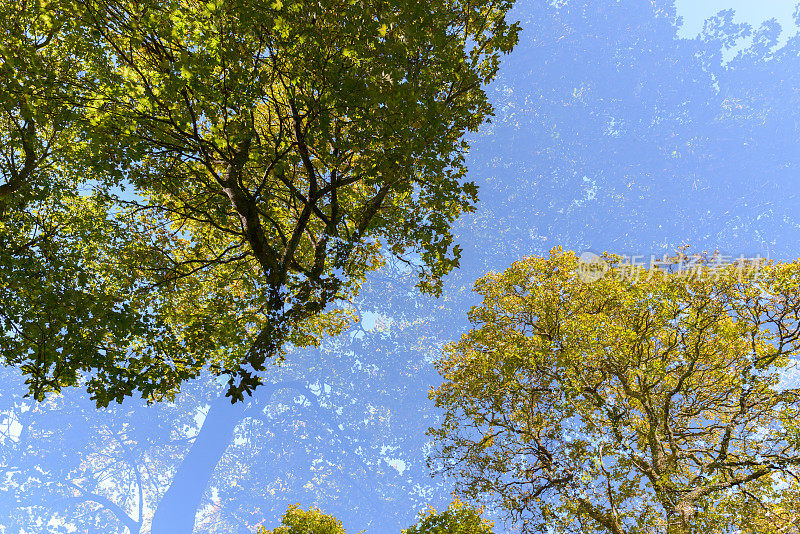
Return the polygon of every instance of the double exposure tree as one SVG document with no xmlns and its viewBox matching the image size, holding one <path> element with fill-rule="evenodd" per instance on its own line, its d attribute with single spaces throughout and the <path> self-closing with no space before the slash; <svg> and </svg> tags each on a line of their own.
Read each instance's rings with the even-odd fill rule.
<svg viewBox="0 0 800 534">
<path fill-rule="evenodd" d="M 797 80 L 800 37 L 776 49 L 772 27 L 747 29 L 719 16 L 698 39 L 683 39 L 673 1 L 604 0 L 526 1 L 517 4 L 513 16 L 522 20 L 521 42 L 506 59 L 488 94 L 497 114 L 481 135 L 472 136 L 467 165 L 480 190 L 480 208 L 454 227 L 455 241 L 464 246 L 459 271 L 447 277 L 442 300 L 421 299 L 413 292 L 414 276 L 394 261 L 369 277 L 355 304 L 367 320 L 318 348 L 291 350 L 283 367 L 264 372 L 265 382 L 287 382 L 285 389 L 259 388 L 249 402 L 228 408 L 228 399 L 215 400 L 222 386 L 183 387 L 175 408 L 169 402 L 147 408 L 131 402 L 96 413 L 76 389 L 35 408 L 30 399 L 4 397 L 3 410 L 14 411 L 29 429 L 27 447 L 20 447 L 14 430 L 3 443 L 2 521 L 30 532 L 48 532 L 47 522 L 70 517 L 79 530 L 126 531 L 120 518 L 59 481 L 68 479 L 118 504 L 136 522 L 138 496 L 109 490 L 109 485 L 136 488 L 116 440 L 99 423 L 104 423 L 136 450 L 130 431 L 162 455 L 148 467 L 159 471 L 152 487 L 145 477 L 145 532 L 154 509 L 191 519 L 197 516 L 195 532 L 245 532 L 257 524 L 275 526 L 289 503 L 315 504 L 338 516 L 350 531 L 395 528 L 398 532 L 426 502 L 445 507 L 451 493 L 445 478 L 430 479 L 423 465 L 424 432 L 438 413 L 424 401 L 427 385 L 438 380 L 430 362 L 438 346 L 467 326 L 463 311 L 476 301 L 466 288 L 489 269 L 502 270 L 524 254 L 541 254 L 557 243 L 577 250 L 610 248 L 636 253 L 670 250 L 685 240 L 697 248 L 720 249 L 732 255 L 769 252 L 780 257 L 797 257 L 796 193 Z M 126 322 L 156 308 L 145 301 L 159 293 L 153 288 L 135 293 L 106 285 L 99 292 L 93 266 L 115 267 L 116 251 L 140 233 L 133 226 L 117 226 L 116 243 L 99 248 L 100 262 L 81 265 L 87 282 L 82 303 L 92 324 L 84 330 L 68 299 L 40 299 L 81 279 L 62 264 L 57 269 L 19 270 L 13 286 L 0 286 L 22 317 L 32 317 L 32 310 L 64 313 L 81 335 L 62 338 L 89 346 L 101 336 L 99 326 L 116 324 L 98 319 L 109 301 L 129 303 Z M 101 471 L 103 464 L 89 465 L 83 479 L 76 478 L 57 446 L 35 449 L 40 436 L 56 433 L 70 440 L 88 438 L 87 446 L 59 445 L 90 463 L 103 453 L 119 461 L 117 471 Z M 131 155 L 102 144 L 64 143 L 63 149 L 104 150 L 96 158 L 106 176 L 117 168 L 114 158 Z M 100 204 L 83 228 L 110 231 L 110 212 Z M 1 24 L 30 20 L 19 14 L 25 2 L 7 2 Z M 24 394 L 24 386 L 9 368 L 3 374 L 2 392 Z M 748 32 L 755 40 L 735 45 L 743 52 L 723 65 L 720 53 Z M 157 372 L 173 378 L 183 369 L 166 357 Z M 52 38 L 43 50 L 52 62 L 55 48 L 73 46 L 68 40 Z M 93 88 L 87 84 L 61 84 L 61 94 Z M 44 322 L 55 353 L 58 324 Z M 97 42 L 98 36 L 89 32 L 72 42 L 76 46 Z M 39 291 L 37 300 L 20 293 L 21 282 Z M 141 202 L 128 182 L 122 200 Z M 96 178 L 85 185 L 103 187 L 98 169 L 86 168 Z M 42 273 L 58 274 L 57 284 L 40 283 Z M 104 475 L 105 483 L 92 487 L 91 470 Z M 4 70 L 6 81 L 25 72 L 18 67 Z M 745 505 L 755 520 L 762 509 L 754 503 Z M 71 402 L 79 405 L 68 418 L 60 415 Z M 49 472 L 40 484 L 22 482 L 41 476 L 39 469 Z M 12 473 L 24 464 L 30 479 Z M 96 257 L 91 248 L 72 258 Z M 142 252 L 136 259 L 145 267 L 150 257 Z M 61 24 L 63 35 L 80 28 Z M 72 241 L 77 247 L 97 231 Z M 42 45 L 47 34 L 30 32 Z M 103 49 L 92 44 L 80 56 Z M 50 15 L 62 3 L 49 1 Z M 76 168 L 76 157 L 60 158 Z M 185 344 L 170 351 L 186 355 Z M 44 485 L 65 490 L 49 494 Z M 37 216 L 59 211 L 38 209 Z M 53 250 L 65 250 L 63 238 Z M 793 509 L 787 492 L 785 510 Z M 4 233 L 22 227 L 5 225 Z M 75 74 L 89 72 L 85 64 Z"/>
</svg>

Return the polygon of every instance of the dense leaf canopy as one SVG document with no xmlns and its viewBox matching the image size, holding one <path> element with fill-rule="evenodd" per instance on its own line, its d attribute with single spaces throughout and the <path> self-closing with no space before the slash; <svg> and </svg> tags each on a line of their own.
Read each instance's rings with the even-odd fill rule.
<svg viewBox="0 0 800 534">
<path fill-rule="evenodd" d="M 417 270 L 423 290 L 438 293 L 442 276 L 458 264 L 460 249 L 454 244 L 449 225 L 462 213 L 473 209 L 477 188 L 464 180 L 465 131 L 474 131 L 492 111 L 481 87 L 496 75 L 499 57 L 514 46 L 518 28 L 504 20 L 511 2 L 296 2 L 67 0 L 51 4 L 3 4 L 11 38 L 4 46 L 2 66 L 9 81 L 4 93 L 3 229 L 2 276 L 7 279 L 0 307 L 5 361 L 22 368 L 36 397 L 84 379 L 100 405 L 138 391 L 151 400 L 173 394 L 182 381 L 208 367 L 229 379 L 228 393 L 235 401 L 259 384 L 266 359 L 280 354 L 287 345 L 307 346 L 348 324 L 350 313 L 342 303 L 356 294 L 365 273 L 380 265 L 385 251 Z"/>
</svg>

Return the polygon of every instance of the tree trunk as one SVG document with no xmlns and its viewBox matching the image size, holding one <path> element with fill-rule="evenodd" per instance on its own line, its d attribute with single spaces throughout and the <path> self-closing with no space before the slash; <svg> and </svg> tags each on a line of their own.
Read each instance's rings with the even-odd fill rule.
<svg viewBox="0 0 800 534">
<path fill-rule="evenodd" d="M 168 489 L 158 504 L 152 523 L 151 534 L 191 534 L 194 528 L 195 516 L 212 474 L 232 438 L 233 432 L 244 416 L 248 403 L 240 402 L 232 405 L 229 397 L 221 396 L 212 403 L 203 424 L 190 449 L 181 463 Z"/>
<path fill-rule="evenodd" d="M 692 527 L 695 515 L 695 510 L 693 504 L 686 502 L 679 502 L 668 516 L 667 534 L 691 534 L 693 530 Z"/>
<path fill-rule="evenodd" d="M 321 425 L 328 424 L 335 434 L 339 426 L 333 420 L 323 414 L 318 403 L 314 402 L 313 394 L 299 381 L 288 381 L 260 386 L 251 402 L 238 402 L 232 405 L 229 397 L 221 396 L 212 403 L 201 428 L 190 449 L 181 463 L 169 487 L 158 504 L 152 523 L 150 534 L 192 534 L 194 527 L 195 518 L 203 496 L 208 487 L 210 478 L 232 438 L 235 428 L 242 420 L 254 402 L 261 406 L 267 404 L 275 391 L 288 387 L 296 390 L 307 398 L 314 406 L 318 416 L 324 421 Z M 362 499 L 369 493 L 356 480 L 347 480 L 361 491 Z M 389 505 L 377 499 L 376 508 Z M 368 471 L 368 466 L 361 467 Z"/>
</svg>

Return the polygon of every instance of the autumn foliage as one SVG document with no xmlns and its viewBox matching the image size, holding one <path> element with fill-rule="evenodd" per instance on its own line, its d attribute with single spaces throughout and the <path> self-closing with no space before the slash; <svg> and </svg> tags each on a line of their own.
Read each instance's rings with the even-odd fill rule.
<svg viewBox="0 0 800 534">
<path fill-rule="evenodd" d="M 587 284 L 583 266 L 574 254 L 555 249 L 548 258 L 527 257 L 501 273 L 489 273 L 474 286 L 484 301 L 469 312 L 473 329 L 448 348 L 437 365 L 445 382 L 432 392 L 433 400 L 446 411 L 442 425 L 430 431 L 438 447 L 431 463 L 454 477 L 462 493 L 494 502 L 527 531 L 637 533 L 731 532 L 753 523 L 780 531 L 794 523 L 796 515 L 786 512 L 798 463 L 800 393 L 789 376 L 800 343 L 800 263 L 745 262 L 717 265 L 712 256 L 696 256 L 693 270 L 681 269 L 685 255 L 659 268 L 623 265 L 619 256 L 604 255 L 603 276 Z"/>
</svg>

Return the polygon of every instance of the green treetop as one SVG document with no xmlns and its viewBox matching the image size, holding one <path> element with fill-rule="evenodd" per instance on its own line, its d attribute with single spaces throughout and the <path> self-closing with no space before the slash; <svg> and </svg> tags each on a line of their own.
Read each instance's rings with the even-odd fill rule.
<svg viewBox="0 0 800 534">
<path fill-rule="evenodd" d="M 512 2 L 335 2 L 66 0 L 40 7 L 29 6 L 16 15 L 27 24 L 46 10 L 53 30 L 17 32 L 21 40 L 34 36 L 39 41 L 8 52 L 3 68 L 38 57 L 36 46 L 57 46 L 60 54 L 45 54 L 56 64 L 47 71 L 70 70 L 60 83 L 66 94 L 33 91 L 35 75 L 14 77 L 39 109 L 60 101 L 69 109 L 80 159 L 53 151 L 36 178 L 46 188 L 71 175 L 74 181 L 59 189 L 94 215 L 76 217 L 67 205 L 48 204 L 46 215 L 64 220 L 53 233 L 63 242 L 58 249 L 94 260 L 82 262 L 97 323 L 114 309 L 122 314 L 120 328 L 82 329 L 80 348 L 60 336 L 75 310 L 64 309 L 58 324 L 47 317 L 44 299 L 25 310 L 12 311 L 23 289 L 12 285 L 0 310 L 4 337 L 18 348 L 3 351 L 7 361 L 34 378 L 36 395 L 85 379 L 100 405 L 140 390 L 150 400 L 173 394 L 183 380 L 196 375 L 206 366 L 230 379 L 228 394 L 235 400 L 254 389 L 269 357 L 280 355 L 284 346 L 316 344 L 324 333 L 341 331 L 351 320 L 343 302 L 356 293 L 365 275 L 390 254 L 418 272 L 421 288 L 437 294 L 443 276 L 458 264 L 460 250 L 451 236 L 450 223 L 476 203 L 476 186 L 464 180 L 465 133 L 476 129 L 492 112 L 482 88 L 496 75 L 500 56 L 515 45 L 518 27 L 504 20 Z M 45 143 L 45 134 L 19 121 L 4 134 L 15 141 L 15 154 L 27 154 L 25 146 Z M 36 316 L 41 336 L 20 336 L 13 326 Z M 56 265 L 49 271 L 67 279 L 59 288 L 74 291 L 72 271 Z M 3 250 L 3 275 L 20 272 L 19 261 Z M 4 230 L 3 239 L 21 247 L 31 235 Z M 20 174 L 8 173 L 0 187 L 16 189 Z M 16 218 L 32 213 L 32 206 L 9 206 Z M 53 290 L 46 285 L 43 290 L 53 300 Z"/>
</svg>

